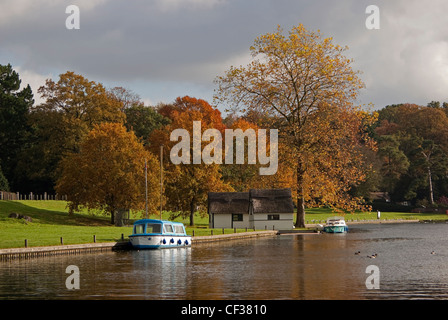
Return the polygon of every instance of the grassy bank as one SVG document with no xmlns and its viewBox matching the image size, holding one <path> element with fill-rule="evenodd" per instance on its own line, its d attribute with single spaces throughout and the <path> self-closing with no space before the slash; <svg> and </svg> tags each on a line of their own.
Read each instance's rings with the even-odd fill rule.
<svg viewBox="0 0 448 320">
<path fill-rule="evenodd" d="M 62 236 L 64 244 L 72 244 L 91 243 L 95 234 L 97 242 L 114 242 L 120 240 L 122 235 L 126 238 L 132 231 L 132 226 L 116 227 L 110 225 L 110 217 L 97 212 L 90 212 L 86 210 L 69 217 L 65 201 L 40 201 L 25 200 L 21 201 L 0 201 L 0 248 L 23 247 L 26 238 L 29 246 L 37 246 L 58 245 Z M 448 216 L 444 214 L 421 214 L 415 213 L 381 212 L 381 220 L 401 219 L 438 220 L 447 220 Z M 197 215 L 195 219 L 195 227 L 188 227 L 189 219 L 175 219 L 187 225 L 187 233 L 192 235 L 194 230 L 195 236 L 210 235 L 211 231 L 208 227 L 208 218 Z M 306 216 L 306 224 L 324 222 L 329 216 L 337 215 L 328 209 L 308 209 Z M 346 214 L 344 218 L 348 221 L 353 220 L 376 220 L 376 212 L 368 213 Z M 11 212 L 30 216 L 34 221 L 28 222 L 22 219 L 7 218 Z M 222 234 L 222 229 L 213 229 L 213 235 Z M 234 233 L 233 229 L 225 229 L 224 233 Z M 162 218 L 169 219 L 169 213 L 165 212 Z M 142 217 L 135 214 L 130 219 L 138 219 Z M 246 229 L 237 229 L 237 232 L 244 232 Z M 153 216 L 150 218 L 159 218 L 159 216 Z"/>
<path fill-rule="evenodd" d="M 106 216 L 98 212 L 84 210 L 69 217 L 65 201 L 44 201 L 23 200 L 19 201 L 0 201 L 0 248 L 24 247 L 25 238 L 28 242 L 28 246 L 41 246 L 58 245 L 62 236 L 64 244 L 72 244 L 91 243 L 95 234 L 97 242 L 114 242 L 120 240 L 123 234 L 126 239 L 132 232 L 132 227 L 115 227 L 110 224 L 110 216 Z M 186 224 L 187 233 L 192 235 L 194 230 L 195 236 L 210 235 L 211 231 L 208 227 L 208 219 L 197 215 L 195 219 L 195 227 L 188 227 L 189 219 L 175 219 Z M 12 219 L 7 216 L 12 212 L 32 217 L 32 222 L 28 222 L 22 219 Z M 225 234 L 234 233 L 234 229 L 224 229 Z M 222 234 L 222 229 L 214 229 L 213 234 Z M 169 212 L 164 212 L 162 219 L 169 219 Z M 130 219 L 141 219 L 140 215 L 136 213 Z M 237 229 L 236 232 L 244 232 L 246 229 Z M 161 218 L 158 216 L 152 216 L 149 218 Z"/>
<path fill-rule="evenodd" d="M 94 215 L 84 212 L 69 217 L 66 207 L 66 202 L 62 201 L 0 201 L 0 248 L 23 247 L 26 238 L 29 246 L 39 246 L 56 245 L 60 244 L 60 238 L 63 237 L 64 244 L 76 244 L 93 242 L 93 237 L 95 234 L 97 242 L 103 242 L 116 241 L 120 239 L 122 232 L 126 237 L 132 229 L 128 227 L 118 228 L 110 225 L 110 218 L 102 216 Z M 12 219 L 7 216 L 12 212 L 29 216 L 34 220 L 30 223 L 22 219 Z"/>
<path fill-rule="evenodd" d="M 377 220 L 377 212 L 366 212 L 350 214 L 350 213 L 343 215 L 336 213 L 331 212 L 331 210 L 323 208 L 314 208 L 306 210 L 306 217 L 305 215 L 306 224 L 310 224 L 319 223 L 325 222 L 327 218 L 335 215 L 340 216 L 344 216 L 345 220 L 349 222 L 352 221 L 362 221 Z M 415 213 L 393 212 L 381 212 L 380 216 L 382 221 L 393 220 L 430 220 L 437 221 L 448 220 L 448 216 L 444 213 Z"/>
</svg>

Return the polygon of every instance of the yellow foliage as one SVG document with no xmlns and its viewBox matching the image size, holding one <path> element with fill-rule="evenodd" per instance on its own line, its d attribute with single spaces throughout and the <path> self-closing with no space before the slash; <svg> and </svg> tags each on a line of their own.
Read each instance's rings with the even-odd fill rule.
<svg viewBox="0 0 448 320">
<path fill-rule="evenodd" d="M 77 210 L 80 205 L 89 208 L 102 209 L 113 215 L 116 210 L 125 209 L 143 210 L 145 204 L 145 181 L 144 168 L 146 159 L 148 164 L 149 206 L 150 211 L 155 211 L 157 206 L 159 197 L 158 188 L 159 165 L 157 159 L 145 149 L 132 132 L 127 132 L 123 125 L 116 123 L 102 123 L 91 130 L 81 144 L 79 153 L 68 154 L 62 161 L 61 165 L 62 173 L 61 177 L 57 182 L 56 189 L 58 193 L 67 195 L 71 210 Z"/>
<path fill-rule="evenodd" d="M 286 184 L 290 183 L 297 198 L 298 216 L 297 226 L 304 226 L 304 202 L 310 206 L 320 204 L 351 210 L 359 209 L 360 199 L 353 199 L 347 192 L 350 188 L 365 179 L 364 169 L 366 164 L 362 148 L 373 148 L 374 144 L 366 133 L 366 125 L 372 121 L 371 117 L 359 112 L 353 103 L 364 84 L 358 76 L 359 72 L 352 70 L 351 66 L 352 60 L 342 55 L 348 48 L 333 44 L 332 38 L 323 38 L 321 34 L 308 31 L 301 24 L 289 30 L 289 37 L 284 37 L 282 28 L 278 26 L 277 31 L 257 37 L 250 49 L 254 59 L 249 65 L 236 68 L 232 67 L 225 75 L 215 79 L 218 86 L 216 99 L 234 105 L 233 109 L 244 108 L 268 113 L 273 121 L 272 125 L 279 129 L 280 139 L 279 144 L 284 150 L 280 152 L 282 160 L 289 164 L 289 169 L 278 170 L 280 175 L 290 171 L 289 179 L 281 178 Z M 279 160 L 279 167 L 283 166 Z"/>
</svg>

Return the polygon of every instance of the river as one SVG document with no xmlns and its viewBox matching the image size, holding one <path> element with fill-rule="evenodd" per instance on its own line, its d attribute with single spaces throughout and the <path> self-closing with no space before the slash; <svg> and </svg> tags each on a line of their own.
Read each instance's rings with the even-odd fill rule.
<svg viewBox="0 0 448 320">
<path fill-rule="evenodd" d="M 0 262 L 0 299 L 71 299 L 108 299 L 159 300 L 163 299 L 190 300 L 271 300 L 328 299 L 359 300 L 382 299 L 448 299 L 448 223 L 418 223 L 414 224 L 379 224 L 350 226 L 348 234 L 291 235 L 195 245 L 191 248 L 98 253 L 58 256 Z M 66 280 L 73 275 L 65 271 L 71 264 L 79 268 L 79 289 L 67 289 Z M 368 288 L 367 282 L 374 284 L 376 288 Z M 372 265 L 375 271 L 369 271 Z M 376 258 L 370 258 L 376 253 Z"/>
</svg>

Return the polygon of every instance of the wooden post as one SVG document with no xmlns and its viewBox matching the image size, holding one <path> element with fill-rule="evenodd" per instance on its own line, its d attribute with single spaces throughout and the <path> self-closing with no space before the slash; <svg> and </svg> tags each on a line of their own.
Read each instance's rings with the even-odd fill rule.
<svg viewBox="0 0 448 320">
<path fill-rule="evenodd" d="M 93 240 L 95 244 L 96 242 L 96 235 L 93 235 Z"/>
<path fill-rule="evenodd" d="M 25 248 L 29 247 L 28 246 L 28 241 L 29 240 L 25 239 Z"/>
<path fill-rule="evenodd" d="M 223 227 L 222 230 L 222 234 L 226 233 L 225 232 Z"/>
<path fill-rule="evenodd" d="M 60 244 L 63 245 L 63 237 L 60 237 Z"/>
</svg>

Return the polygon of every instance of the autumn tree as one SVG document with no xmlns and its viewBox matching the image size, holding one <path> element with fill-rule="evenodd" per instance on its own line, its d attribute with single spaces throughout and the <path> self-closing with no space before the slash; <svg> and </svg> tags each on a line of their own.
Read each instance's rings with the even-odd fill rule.
<svg viewBox="0 0 448 320">
<path fill-rule="evenodd" d="M 188 142 L 188 150 L 186 156 L 192 158 L 193 142 L 193 121 L 200 121 L 201 125 L 201 134 L 208 129 L 216 129 L 222 132 L 226 127 L 223 125 L 220 111 L 212 107 L 204 100 L 186 96 L 177 98 L 173 104 L 160 105 L 158 112 L 165 117 L 167 117 L 172 122 L 160 129 L 154 130 L 149 139 L 151 151 L 155 154 L 159 154 L 160 146 L 163 145 L 164 196 L 166 200 L 166 208 L 178 213 L 184 217 L 189 217 L 190 225 L 194 225 L 194 215 L 200 206 L 205 207 L 207 199 L 208 192 L 228 191 L 232 190 L 227 184 L 222 181 L 222 176 L 219 164 L 206 164 L 202 162 L 198 164 L 193 164 L 193 162 L 185 163 L 173 164 L 170 155 L 174 146 L 181 142 L 179 137 L 175 137 L 174 141 L 171 140 L 171 133 L 177 129 L 185 129 L 191 138 Z M 201 141 L 201 149 L 210 143 Z M 179 151 L 182 157 L 184 151 Z"/>
<path fill-rule="evenodd" d="M 109 94 L 111 99 L 118 101 L 121 105 L 122 107 L 122 111 L 125 112 L 125 110 L 135 105 L 143 105 L 143 103 L 140 98 L 140 96 L 131 90 L 123 87 L 114 87 L 107 90 L 108 94 Z"/>
<path fill-rule="evenodd" d="M 306 30 L 302 24 L 292 28 L 286 37 L 280 27 L 273 33 L 269 33 L 258 37 L 250 48 L 253 59 L 247 66 L 231 67 L 224 75 L 217 78 L 217 102 L 226 103 L 242 111 L 254 109 L 269 114 L 274 121 L 272 125 L 279 129 L 280 138 L 289 151 L 296 174 L 297 214 L 296 227 L 305 226 L 305 201 L 312 204 L 317 199 L 319 203 L 351 210 L 359 208 L 358 203 L 360 199 L 352 199 L 347 191 L 365 178 L 362 169 L 363 157 L 359 149 L 366 146 L 374 147 L 365 130 L 365 125 L 374 118 L 366 115 L 353 105 L 359 91 L 364 85 L 351 66 L 352 61 L 343 55 L 346 48 L 333 44 L 332 38 L 323 38 L 321 34 Z"/>
<path fill-rule="evenodd" d="M 38 92 L 45 101 L 31 109 L 29 117 L 29 123 L 33 130 L 33 134 L 29 139 L 29 145 L 22 155 L 20 165 L 30 184 L 35 186 L 33 192 L 42 192 L 51 190 L 59 176 L 58 165 L 63 155 L 68 152 L 77 152 L 80 142 L 95 125 L 105 122 L 112 122 L 123 123 L 126 117 L 122 111 L 122 102 L 116 99 L 106 90 L 102 84 L 87 79 L 81 75 L 69 72 L 60 75 L 57 82 L 47 78 L 45 85 L 39 88 Z"/>
<path fill-rule="evenodd" d="M 159 195 L 158 188 L 159 164 L 157 159 L 144 148 L 133 132 L 128 132 L 122 124 L 114 123 L 104 123 L 95 126 L 82 141 L 79 148 L 79 153 L 72 153 L 65 156 L 61 162 L 62 173 L 56 184 L 56 189 L 59 194 L 67 195 L 69 203 L 70 212 L 77 211 L 81 206 L 91 209 L 100 209 L 111 215 L 111 224 L 119 222 L 114 220 L 117 212 L 130 209 L 142 211 L 145 207 L 145 159 L 147 160 L 148 170 L 148 206 L 149 212 L 155 212 L 158 204 Z"/>
<path fill-rule="evenodd" d="M 224 164 L 220 167 L 223 175 L 223 180 L 232 186 L 235 191 L 242 192 L 248 191 L 250 188 L 254 188 L 256 186 L 260 164 L 248 164 L 248 152 L 246 152 L 244 156 L 244 164 L 238 164 L 234 163 L 232 164 Z M 253 129 L 255 133 L 259 129 L 258 126 L 245 120 L 241 118 L 237 118 L 231 123 L 228 128 L 233 130 L 240 129 L 244 132 L 249 129 Z M 245 139 L 244 144 L 244 150 L 248 150 L 248 139 Z M 236 153 L 236 148 L 233 148 L 233 156 L 235 159 Z"/>
<path fill-rule="evenodd" d="M 78 142 L 96 125 L 105 122 L 112 122 L 123 123 L 126 115 L 122 112 L 123 102 L 112 95 L 104 88 L 102 84 L 91 81 L 82 76 L 70 71 L 60 75 L 58 82 L 54 82 L 52 79 L 47 79 L 45 86 L 40 87 L 38 91 L 46 101 L 34 109 L 38 112 L 58 113 L 61 124 L 59 130 L 65 130 L 65 134 L 57 138 L 65 138 L 65 147 L 67 151 L 76 151 Z"/>
<path fill-rule="evenodd" d="M 244 150 L 247 150 L 244 155 L 244 163 L 240 164 L 233 163 L 229 164 L 225 163 L 221 165 L 221 169 L 223 176 L 223 180 L 229 184 L 236 191 L 245 192 L 251 189 L 262 189 L 291 188 L 293 185 L 293 181 L 294 171 L 286 160 L 289 155 L 289 151 L 284 148 L 283 144 L 277 144 L 278 164 L 276 175 L 259 175 L 260 168 L 264 166 L 259 163 L 249 163 L 249 138 L 244 138 Z M 252 113 L 247 113 L 239 117 L 234 114 L 232 116 L 232 121 L 228 116 L 227 120 L 228 124 L 227 128 L 231 130 L 240 130 L 244 133 L 251 129 L 256 135 L 259 129 L 263 129 L 265 123 L 269 123 L 266 117 Z M 268 135 L 266 145 L 260 144 L 257 145 L 258 149 L 266 148 L 265 153 L 270 155 L 270 138 Z M 236 158 L 237 149 L 233 147 L 233 157 Z M 246 120 L 250 118 L 253 122 Z"/>
</svg>

